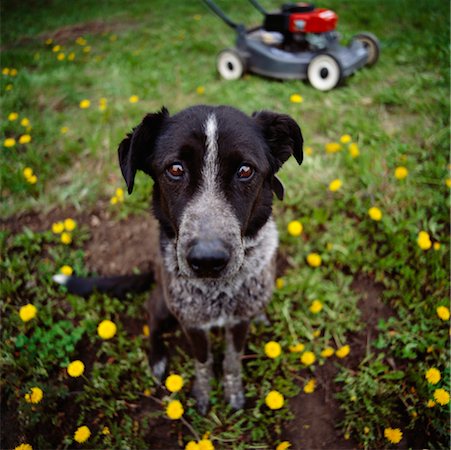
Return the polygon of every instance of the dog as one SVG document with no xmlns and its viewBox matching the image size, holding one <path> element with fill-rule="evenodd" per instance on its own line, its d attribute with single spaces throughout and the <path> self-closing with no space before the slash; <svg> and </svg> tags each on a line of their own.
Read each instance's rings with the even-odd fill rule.
<svg viewBox="0 0 451 450">
<path fill-rule="evenodd" d="M 204 414 L 208 411 L 213 369 L 209 332 L 214 327 L 224 328 L 226 345 L 223 363 L 223 385 L 225 399 L 234 410 L 241 409 L 245 402 L 241 373 L 241 358 L 250 321 L 263 312 L 272 295 L 275 276 L 275 261 L 278 244 L 278 234 L 272 214 L 273 194 L 283 200 L 284 188 L 276 173 L 291 155 L 301 164 L 303 157 L 303 140 L 300 127 L 290 116 L 262 110 L 249 116 L 231 106 L 196 105 L 171 116 L 164 106 L 159 112 L 147 114 L 118 146 L 119 165 L 130 195 L 133 191 L 136 172 L 140 170 L 153 178 L 153 212 L 160 226 L 160 256 L 152 278 L 148 274 L 106 278 L 81 278 L 58 275 L 54 280 L 67 286 L 70 292 L 87 295 L 96 290 L 123 296 L 126 292 L 148 289 L 152 282 L 156 282 L 148 303 L 150 335 L 149 362 L 154 375 L 161 381 L 168 371 L 168 353 L 162 335 L 178 323 L 191 346 L 195 362 L 195 377 L 193 391 L 199 411 Z"/>
</svg>

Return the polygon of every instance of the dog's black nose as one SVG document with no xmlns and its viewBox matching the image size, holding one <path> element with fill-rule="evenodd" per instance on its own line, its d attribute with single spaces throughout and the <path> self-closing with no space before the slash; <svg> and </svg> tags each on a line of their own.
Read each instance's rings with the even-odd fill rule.
<svg viewBox="0 0 451 450">
<path fill-rule="evenodd" d="M 187 254 L 187 260 L 189 265 L 196 274 L 201 277 L 218 277 L 220 273 L 226 266 L 230 258 L 230 253 L 224 242 L 219 239 L 214 239 L 212 240 L 195 240 L 191 245 Z"/>
</svg>

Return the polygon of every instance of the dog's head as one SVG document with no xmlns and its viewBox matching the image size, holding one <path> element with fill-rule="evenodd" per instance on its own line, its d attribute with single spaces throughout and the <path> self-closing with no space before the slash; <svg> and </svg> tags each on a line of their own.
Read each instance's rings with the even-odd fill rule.
<svg viewBox="0 0 451 450">
<path fill-rule="evenodd" d="M 176 243 L 178 269 L 181 275 L 214 278 L 230 276 L 238 271 L 244 259 L 246 238 L 254 238 L 271 216 L 273 192 L 278 198 L 283 199 L 283 187 L 275 174 L 292 154 L 301 165 L 303 156 L 302 149 L 303 141 L 300 128 L 293 119 L 286 115 L 265 111 L 255 113 L 250 117 L 233 108 L 225 106 L 214 107 L 200 105 L 186 109 L 171 117 L 165 107 L 158 113 L 146 115 L 142 121 L 121 143 L 118 150 L 120 166 L 130 194 L 133 190 L 135 174 L 139 169 L 154 179 L 153 200 L 153 209 L 164 233 Z"/>
</svg>

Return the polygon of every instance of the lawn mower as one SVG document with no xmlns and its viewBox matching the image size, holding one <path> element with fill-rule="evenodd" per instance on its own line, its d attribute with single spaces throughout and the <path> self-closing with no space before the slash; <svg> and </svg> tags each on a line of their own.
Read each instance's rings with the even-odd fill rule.
<svg viewBox="0 0 451 450">
<path fill-rule="evenodd" d="M 335 12 L 322 8 L 316 8 L 313 4 L 305 3 L 284 4 L 278 12 L 268 12 L 255 0 L 248 1 L 264 15 L 263 25 L 248 29 L 244 25 L 235 23 L 211 0 L 204 0 L 205 4 L 231 28 L 235 30 L 237 36 L 235 48 L 229 48 L 220 52 L 217 59 L 217 69 L 222 78 L 232 80 L 240 78 L 244 73 L 249 72 L 276 79 L 307 79 L 314 88 L 323 91 L 331 90 L 356 71 L 364 66 L 372 66 L 377 62 L 380 51 L 379 41 L 373 34 L 365 32 L 354 36 L 348 46 L 340 45 L 336 25 L 339 18 Z"/>
</svg>

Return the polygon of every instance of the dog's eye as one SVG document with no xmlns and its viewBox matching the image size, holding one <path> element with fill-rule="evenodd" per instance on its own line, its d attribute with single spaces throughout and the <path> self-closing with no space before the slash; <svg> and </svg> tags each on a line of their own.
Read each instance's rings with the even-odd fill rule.
<svg viewBox="0 0 451 450">
<path fill-rule="evenodd" d="M 250 166 L 246 164 L 242 164 L 238 170 L 237 175 L 240 180 L 246 180 L 250 179 L 253 175 L 254 173 L 254 169 Z"/>
<path fill-rule="evenodd" d="M 167 174 L 173 179 L 176 180 L 181 179 L 185 172 L 183 166 L 179 163 L 175 163 L 171 165 L 166 169 Z"/>
</svg>

